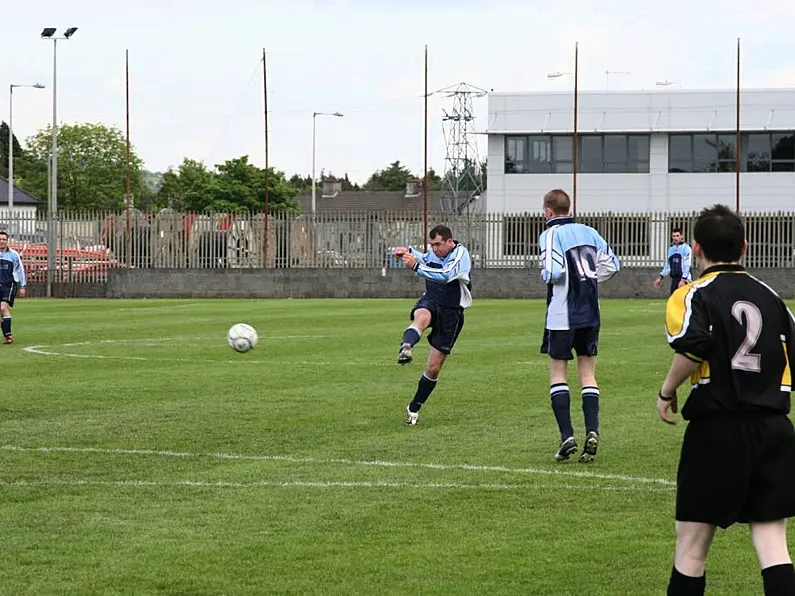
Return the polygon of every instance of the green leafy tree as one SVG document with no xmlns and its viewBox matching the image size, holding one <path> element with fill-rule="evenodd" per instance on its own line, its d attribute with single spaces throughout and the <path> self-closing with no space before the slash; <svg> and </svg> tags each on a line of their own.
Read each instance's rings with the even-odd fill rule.
<svg viewBox="0 0 795 596">
<path fill-rule="evenodd" d="M 116 128 L 101 124 L 84 123 L 63 126 L 58 129 L 58 208 L 115 210 L 123 207 L 126 193 L 126 141 L 122 132 Z M 39 197 L 47 197 L 48 162 L 51 146 L 51 127 L 38 132 L 27 141 L 26 157 L 23 161 L 21 171 L 23 178 L 22 187 Z M 137 197 L 146 197 L 147 191 L 142 172 L 143 161 L 130 149 L 130 190 L 134 205 Z"/>
<path fill-rule="evenodd" d="M 372 174 L 364 186 L 365 190 L 378 191 L 397 191 L 404 190 L 408 181 L 414 177 L 406 166 L 401 165 L 400 161 L 394 161 L 390 166 L 383 170 L 379 170 Z"/>
<path fill-rule="evenodd" d="M 264 210 L 265 190 L 265 171 L 250 163 L 247 156 L 241 156 L 216 165 L 214 170 L 210 170 L 201 162 L 186 158 L 176 171 L 171 168 L 162 175 L 161 185 L 155 201 L 156 206 L 161 207 L 168 206 L 181 211 L 198 211 L 233 212 L 244 211 L 259 212 Z M 282 172 L 274 171 L 271 167 L 268 180 L 269 194 L 269 206 L 271 211 L 297 210 L 299 205 L 293 200 L 298 191 L 285 177 Z"/>
<path fill-rule="evenodd" d="M 8 158 L 9 154 L 8 147 L 8 138 L 9 128 L 7 123 L 3 121 L 0 124 L 0 176 L 8 179 Z M 12 139 L 13 149 L 13 153 L 15 161 L 15 179 L 20 178 L 17 160 L 22 158 L 23 154 L 23 150 L 18 141 L 15 134 Z"/>
<path fill-rule="evenodd" d="M 433 168 L 429 168 L 427 172 L 427 176 L 428 190 L 439 191 L 442 187 L 442 178 L 436 172 Z M 419 176 L 420 180 L 423 177 Z"/>
</svg>

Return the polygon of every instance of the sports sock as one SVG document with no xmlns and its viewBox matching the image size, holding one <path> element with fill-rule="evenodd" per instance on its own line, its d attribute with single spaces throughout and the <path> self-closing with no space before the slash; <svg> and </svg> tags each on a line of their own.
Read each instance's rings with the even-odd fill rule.
<svg viewBox="0 0 795 596">
<path fill-rule="evenodd" d="M 559 429 L 561 437 L 561 441 L 565 441 L 569 437 L 573 436 L 574 433 L 571 421 L 570 410 L 570 396 L 569 387 L 564 382 L 550 385 L 550 392 L 551 404 Z"/>
<path fill-rule="evenodd" d="M 795 568 L 792 563 L 787 563 L 773 566 L 763 569 L 761 573 L 763 580 L 765 596 L 782 596 L 795 594 Z"/>
<path fill-rule="evenodd" d="M 417 343 L 418 343 L 421 337 L 421 332 L 416 328 L 410 325 L 404 332 L 402 342 L 404 344 L 408 344 L 413 347 Z"/>
<path fill-rule="evenodd" d="M 417 390 L 409 406 L 409 410 L 414 413 L 418 412 L 436 386 L 438 379 L 432 379 L 423 373 L 419 380 Z"/>
<path fill-rule="evenodd" d="M 11 317 L 9 316 L 7 317 L 3 317 L 2 320 L 2 331 L 4 336 L 7 336 L 11 334 Z"/>
<path fill-rule="evenodd" d="M 582 410 L 583 410 L 586 433 L 593 431 L 598 434 L 599 430 L 599 404 L 600 392 L 597 386 L 586 386 L 582 388 Z"/>
<path fill-rule="evenodd" d="M 706 583 L 705 574 L 699 577 L 686 576 L 680 572 L 673 565 L 666 596 L 704 596 Z"/>
</svg>

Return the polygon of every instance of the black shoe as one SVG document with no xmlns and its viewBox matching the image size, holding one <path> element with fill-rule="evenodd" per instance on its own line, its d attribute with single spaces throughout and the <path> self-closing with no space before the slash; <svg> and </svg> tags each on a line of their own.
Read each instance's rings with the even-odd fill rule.
<svg viewBox="0 0 795 596">
<path fill-rule="evenodd" d="M 555 453 L 554 458 L 557 461 L 565 461 L 569 459 L 569 457 L 577 451 L 577 446 L 576 439 L 572 436 L 563 441 L 560 446 L 557 452 Z"/>
<path fill-rule="evenodd" d="M 591 431 L 587 433 L 584 449 L 579 459 L 579 463 L 589 463 L 594 461 L 596 457 L 599 439 L 598 433 Z"/>
</svg>

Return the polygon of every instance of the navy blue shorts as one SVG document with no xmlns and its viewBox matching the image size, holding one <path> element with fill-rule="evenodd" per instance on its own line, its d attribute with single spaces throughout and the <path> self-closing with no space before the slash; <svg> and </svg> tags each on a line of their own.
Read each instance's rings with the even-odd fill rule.
<svg viewBox="0 0 795 596">
<path fill-rule="evenodd" d="M 4 285 L 0 286 L 0 302 L 6 302 L 10 307 L 14 307 L 14 302 L 17 292 L 17 284 L 11 284 L 9 285 Z"/>
<path fill-rule="evenodd" d="M 671 295 L 677 290 L 682 279 L 681 277 L 671 277 L 671 282 L 670 293 Z"/>
<path fill-rule="evenodd" d="M 460 307 L 450 307 L 440 306 L 423 296 L 413 306 L 410 313 L 410 320 L 414 321 L 414 313 L 419 307 L 429 310 L 431 314 L 430 332 L 428 336 L 428 341 L 431 346 L 446 355 L 450 354 L 464 325 L 464 309 Z"/>
<path fill-rule="evenodd" d="M 552 360 L 573 360 L 572 349 L 579 356 L 595 357 L 598 352 L 599 326 L 568 330 L 551 330 L 545 329 L 542 341 L 541 354 L 548 354 Z"/>
</svg>

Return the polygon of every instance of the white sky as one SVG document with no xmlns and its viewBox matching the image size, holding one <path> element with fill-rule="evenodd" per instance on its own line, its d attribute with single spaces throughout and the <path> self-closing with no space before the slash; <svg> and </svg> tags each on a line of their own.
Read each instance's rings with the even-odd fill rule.
<svg viewBox="0 0 795 596">
<path fill-rule="evenodd" d="M 579 41 L 581 89 L 605 89 L 605 70 L 631 72 L 609 76 L 610 90 L 653 88 L 655 81 L 671 80 L 686 88 L 734 88 L 736 40 L 742 38 L 742 86 L 749 87 L 795 86 L 795 0 L 665 0 L 571 0 L 567 2 L 486 0 L 380 0 L 226 0 L 139 0 L 122 4 L 96 0 L 8 2 L 0 10 L 4 33 L 0 37 L 0 120 L 8 120 L 8 85 L 41 82 L 47 90 L 15 89 L 14 128 L 20 142 L 52 120 L 52 44 L 38 38 L 43 26 L 80 27 L 72 40 L 58 43 L 58 103 L 60 123 L 99 122 L 125 128 L 124 65 L 126 48 L 131 54 L 131 140 L 150 171 L 163 170 L 189 156 L 211 165 L 246 153 L 256 165 L 264 166 L 262 48 L 268 52 L 270 165 L 289 174 L 312 172 L 312 111 L 341 111 L 345 118 L 317 118 L 317 167 L 362 182 L 374 171 L 397 159 L 421 175 L 423 161 L 423 51 L 429 45 L 429 87 L 432 91 L 462 82 L 494 91 L 556 90 L 572 88 L 571 77 L 547 80 L 548 71 L 573 71 L 574 42 Z M 429 100 L 429 146 L 431 167 L 443 172 L 445 151 L 441 118 L 449 100 L 437 95 Z M 475 100 L 478 130 L 486 129 L 487 99 Z"/>
</svg>

